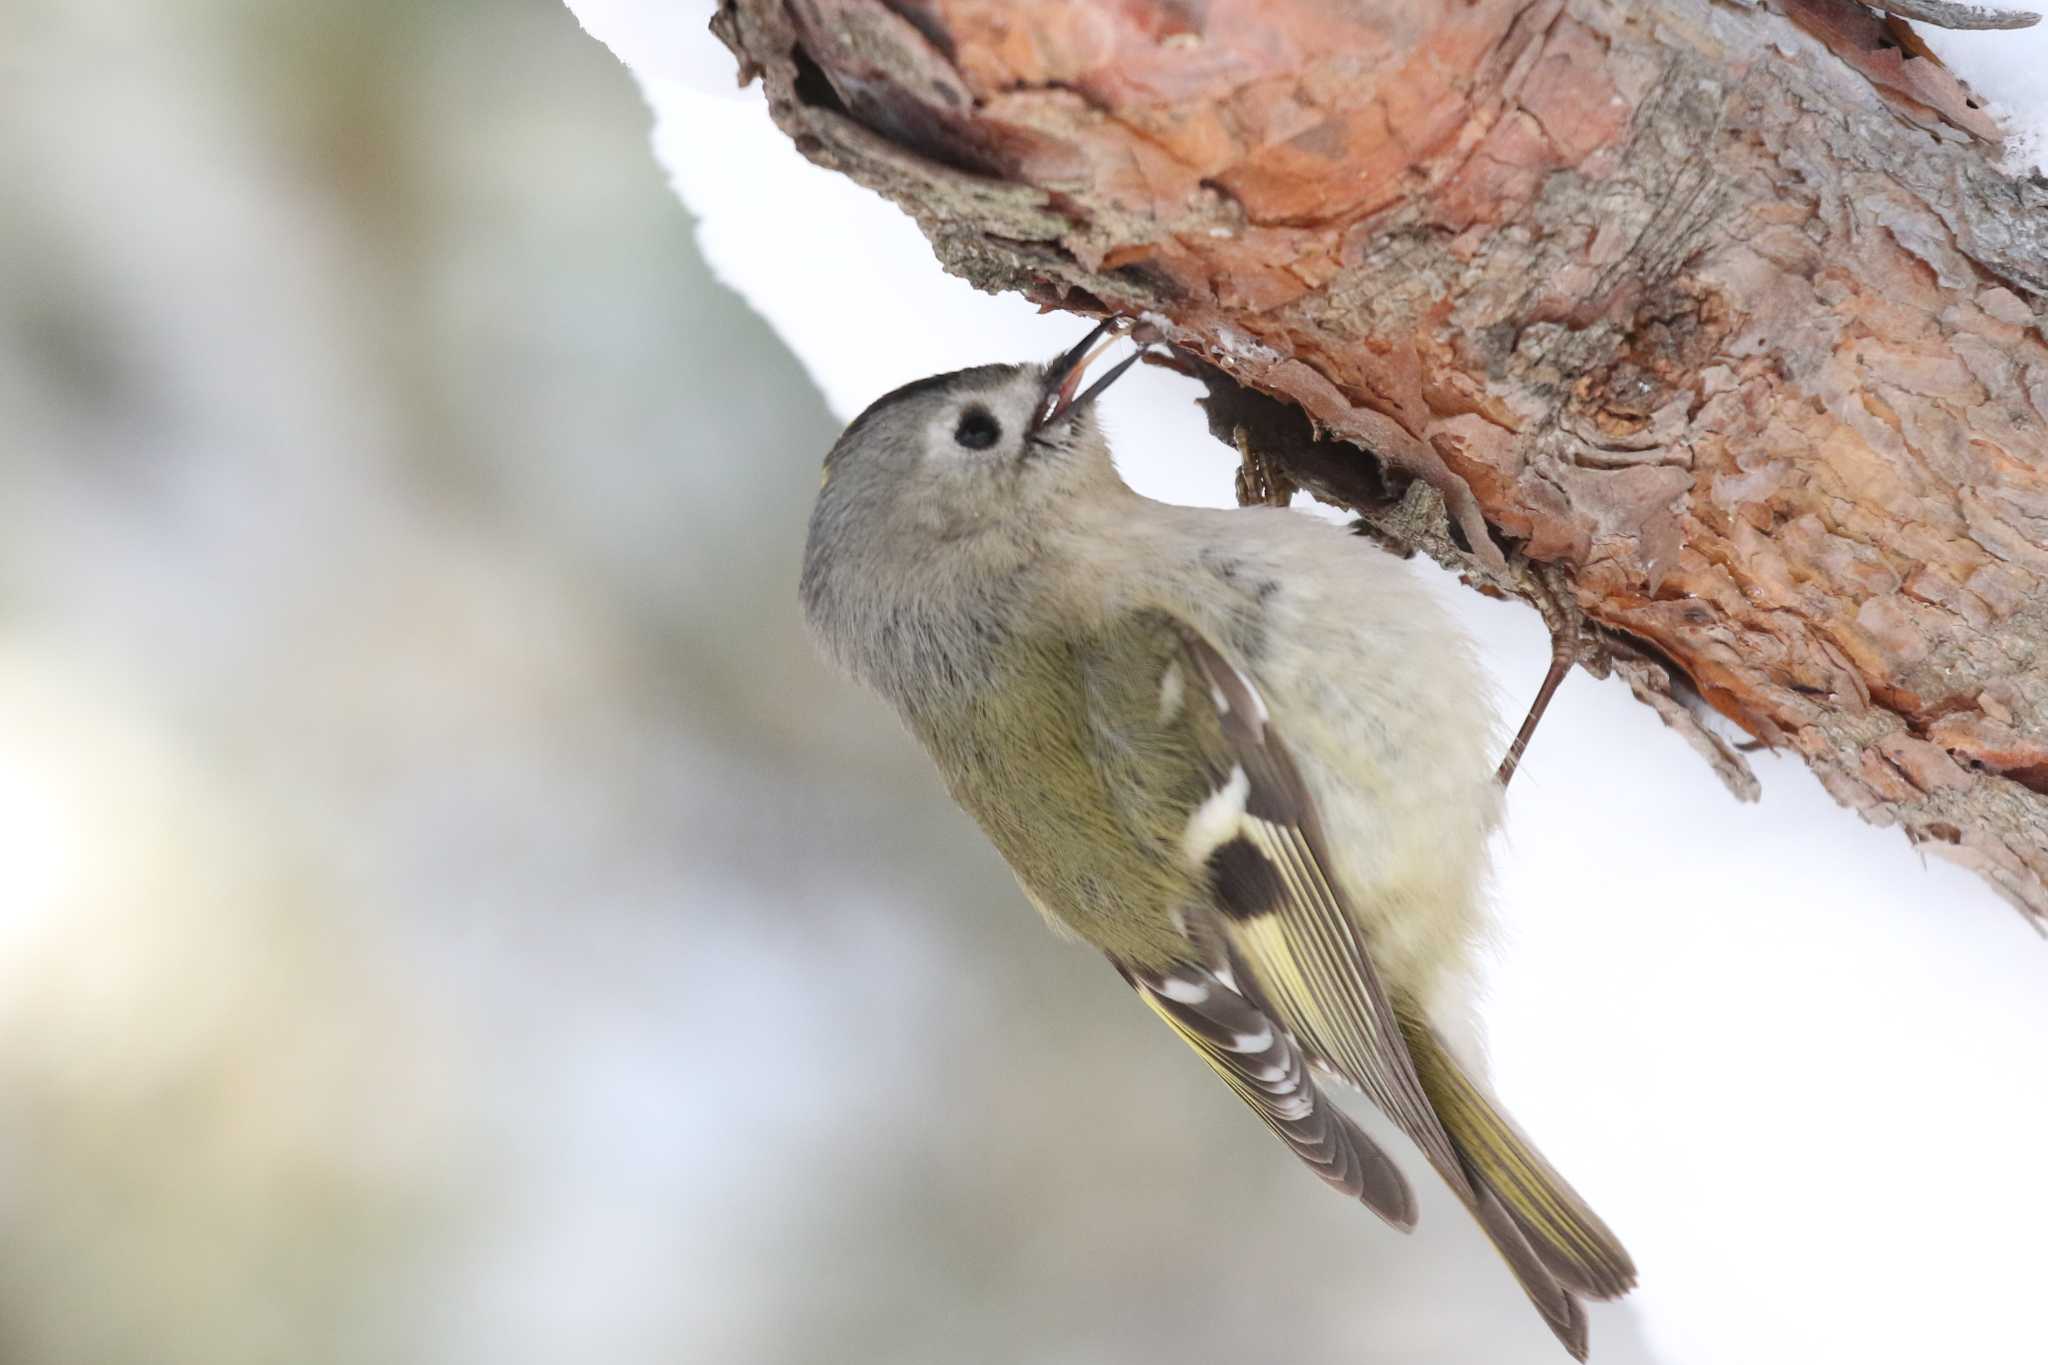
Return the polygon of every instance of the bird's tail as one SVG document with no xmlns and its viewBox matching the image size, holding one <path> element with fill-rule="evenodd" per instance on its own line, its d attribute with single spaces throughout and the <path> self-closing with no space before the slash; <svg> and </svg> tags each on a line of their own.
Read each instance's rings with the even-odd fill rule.
<svg viewBox="0 0 2048 1365">
<path fill-rule="evenodd" d="M 1635 1284 L 1635 1267 L 1616 1237 L 1469 1076 L 1433 1028 L 1425 1022 L 1403 1018 L 1403 1029 L 1422 1086 L 1464 1164 L 1476 1194 L 1474 1213 L 1560 1340 L 1582 1360 L 1585 1352 L 1585 1317 L 1574 1295 L 1609 1300 L 1623 1295 Z"/>
</svg>

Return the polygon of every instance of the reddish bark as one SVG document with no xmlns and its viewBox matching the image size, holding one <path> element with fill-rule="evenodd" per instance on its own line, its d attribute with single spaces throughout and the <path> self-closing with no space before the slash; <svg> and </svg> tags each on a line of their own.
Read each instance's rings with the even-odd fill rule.
<svg viewBox="0 0 2048 1365">
<path fill-rule="evenodd" d="M 1273 463 L 1287 476 L 1359 504 L 1346 461 L 1435 489 L 1449 517 L 1406 532 L 1442 555 L 1461 540 L 1476 578 L 1536 598 L 1549 582 L 1597 645 L 1620 645 L 1632 686 L 1683 727 L 1687 714 L 1659 694 L 1667 672 L 1756 739 L 1798 751 L 1842 802 L 1975 868 L 2031 914 L 2048 917 L 2048 180 L 1999 170 L 1996 123 L 1899 21 L 1841 0 L 1785 0 L 1776 8 L 1704 1 L 1492 0 L 1342 4 L 1332 0 L 729 0 L 715 23 L 805 153 L 888 194 L 920 220 L 946 267 L 987 288 L 1016 288 L 1051 306 L 1140 315 L 1241 386 L 1294 403 L 1342 447 L 1274 437 Z M 1738 783 L 1740 758 L 1689 728 Z"/>
</svg>

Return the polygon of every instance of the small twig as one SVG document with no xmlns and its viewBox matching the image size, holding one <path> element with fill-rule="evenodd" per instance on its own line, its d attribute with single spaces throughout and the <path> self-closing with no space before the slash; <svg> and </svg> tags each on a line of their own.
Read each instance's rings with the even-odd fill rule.
<svg viewBox="0 0 2048 1365">
<path fill-rule="evenodd" d="M 1954 3 L 1949 0 L 1865 0 L 1872 8 L 1949 30 L 2005 30 L 2027 28 L 2039 23 L 2041 16 L 2033 12 L 1997 9 L 1977 5 Z"/>
</svg>

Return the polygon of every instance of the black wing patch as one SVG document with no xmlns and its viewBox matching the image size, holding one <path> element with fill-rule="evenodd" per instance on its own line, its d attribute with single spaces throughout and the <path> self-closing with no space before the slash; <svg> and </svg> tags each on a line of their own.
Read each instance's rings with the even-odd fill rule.
<svg viewBox="0 0 2048 1365">
<path fill-rule="evenodd" d="M 1242 919 L 1277 913 L 1289 893 L 1278 869 L 1250 839 L 1240 835 L 1232 838 L 1217 847 L 1208 857 L 1207 864 L 1211 885 L 1218 907 L 1228 918 Z"/>
</svg>

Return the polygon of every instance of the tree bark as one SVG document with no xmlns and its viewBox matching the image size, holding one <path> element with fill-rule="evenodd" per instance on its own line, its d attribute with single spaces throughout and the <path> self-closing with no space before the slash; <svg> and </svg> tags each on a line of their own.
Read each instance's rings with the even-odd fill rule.
<svg viewBox="0 0 2048 1365">
<path fill-rule="evenodd" d="M 2048 913 L 2048 179 L 2000 171 L 1998 126 L 1903 22 L 1843 1 L 1381 0 L 727 0 L 714 24 L 804 154 L 887 195 L 918 219 L 945 267 L 985 289 L 1015 289 L 1048 306 L 1147 319 L 1211 385 L 1211 420 L 1263 473 L 1355 507 L 1386 536 L 1453 561 L 1478 585 L 1534 601 L 1596 671 L 1611 662 L 1742 791 L 1754 788 L 1738 752 L 1698 720 L 1698 699 L 1762 744 L 1794 748 L 1842 803 L 1978 871 L 2040 924 Z"/>
</svg>

